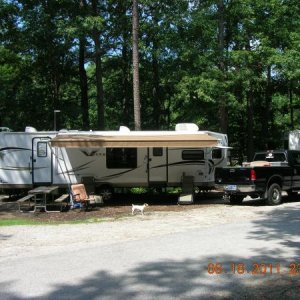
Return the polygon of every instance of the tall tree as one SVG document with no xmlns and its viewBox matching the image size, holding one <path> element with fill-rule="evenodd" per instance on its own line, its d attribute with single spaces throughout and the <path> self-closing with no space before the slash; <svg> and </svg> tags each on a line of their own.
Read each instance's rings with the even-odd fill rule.
<svg viewBox="0 0 300 300">
<path fill-rule="evenodd" d="M 103 80 L 102 57 L 102 49 L 100 39 L 101 30 L 102 25 L 99 26 L 99 22 L 96 20 L 92 28 L 92 37 L 94 44 L 94 57 L 96 68 L 96 79 L 97 101 L 97 117 L 98 122 L 97 123 L 100 130 L 105 130 L 104 109 L 104 99 Z M 101 20 L 98 5 L 98 0 L 91 0 L 92 15 L 95 19 L 95 20 L 99 19 L 101 23 Z"/>
<path fill-rule="evenodd" d="M 89 129 L 90 125 L 89 118 L 89 108 L 88 89 L 87 74 L 85 69 L 86 47 L 86 36 L 83 34 L 79 33 L 79 52 L 78 59 L 79 73 L 81 97 L 82 120 L 83 129 Z M 79 5 L 79 15 L 83 18 L 85 18 L 87 13 L 87 4 L 85 0 L 80 0 Z M 80 26 L 81 28 L 84 26 Z"/>
<path fill-rule="evenodd" d="M 138 0 L 133 0 L 132 13 L 132 47 L 133 57 L 132 55 L 133 63 L 133 88 L 134 110 L 134 120 L 135 130 L 141 130 L 141 117 L 140 108 L 141 104 L 140 99 L 140 92 L 139 69 L 139 49 L 138 45 L 139 39 L 139 19 L 138 4 Z"/>
<path fill-rule="evenodd" d="M 219 113 L 220 131 L 227 134 L 228 119 L 227 112 L 226 95 L 224 91 L 224 82 L 226 79 L 225 53 L 225 9 L 224 0 L 218 0 L 217 4 L 218 10 L 218 42 L 219 62 L 218 66 L 220 71 L 220 83 L 219 106 Z"/>
</svg>

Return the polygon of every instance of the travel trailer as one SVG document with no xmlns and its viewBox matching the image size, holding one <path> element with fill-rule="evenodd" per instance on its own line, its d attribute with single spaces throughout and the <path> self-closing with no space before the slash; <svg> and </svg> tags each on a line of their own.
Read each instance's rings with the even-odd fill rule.
<svg viewBox="0 0 300 300">
<path fill-rule="evenodd" d="M 227 135 L 208 131 L 199 131 L 196 124 L 177 124 L 174 131 L 131 131 L 126 127 L 121 126 L 119 131 L 85 131 L 63 130 L 56 132 L 37 131 L 31 127 L 26 127 L 25 132 L 0 132 L 0 189 L 26 189 L 41 185 L 56 185 L 63 188 L 72 184 L 90 182 L 98 193 L 104 193 L 112 190 L 117 187 L 168 187 L 181 186 L 184 176 L 192 178 L 193 186 L 202 189 L 211 189 L 214 185 L 214 168 L 227 165 L 228 149 Z"/>
</svg>

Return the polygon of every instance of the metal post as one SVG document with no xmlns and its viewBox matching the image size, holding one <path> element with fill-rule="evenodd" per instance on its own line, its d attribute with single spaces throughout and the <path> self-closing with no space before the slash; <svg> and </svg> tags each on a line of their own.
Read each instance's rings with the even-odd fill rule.
<svg viewBox="0 0 300 300">
<path fill-rule="evenodd" d="M 60 113 L 62 111 L 58 110 L 54 110 L 54 131 L 56 131 L 56 113 Z"/>
</svg>

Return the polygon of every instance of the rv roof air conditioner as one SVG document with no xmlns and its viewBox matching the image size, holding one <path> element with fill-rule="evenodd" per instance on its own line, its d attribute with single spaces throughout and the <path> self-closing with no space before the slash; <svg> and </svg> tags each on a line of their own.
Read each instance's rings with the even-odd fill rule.
<svg viewBox="0 0 300 300">
<path fill-rule="evenodd" d="M 32 133 L 33 132 L 37 132 L 36 128 L 30 126 L 26 126 L 25 131 L 25 132 Z"/>
<path fill-rule="evenodd" d="M 180 124 L 176 124 L 175 129 L 175 131 L 184 131 L 195 132 L 199 131 L 199 129 L 197 125 L 193 123 L 178 123 Z"/>
</svg>

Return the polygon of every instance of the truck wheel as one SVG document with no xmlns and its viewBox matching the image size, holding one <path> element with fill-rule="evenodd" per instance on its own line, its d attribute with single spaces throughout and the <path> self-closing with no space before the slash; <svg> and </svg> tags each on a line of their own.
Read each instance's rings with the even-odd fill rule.
<svg viewBox="0 0 300 300">
<path fill-rule="evenodd" d="M 281 188 L 278 183 L 273 183 L 269 188 L 267 192 L 266 204 L 269 205 L 277 205 L 281 204 L 282 198 L 282 193 Z"/>
<path fill-rule="evenodd" d="M 230 204 L 234 205 L 238 205 L 242 204 L 242 202 L 244 198 L 244 196 L 238 195 L 231 195 L 229 200 L 230 202 Z"/>
</svg>

